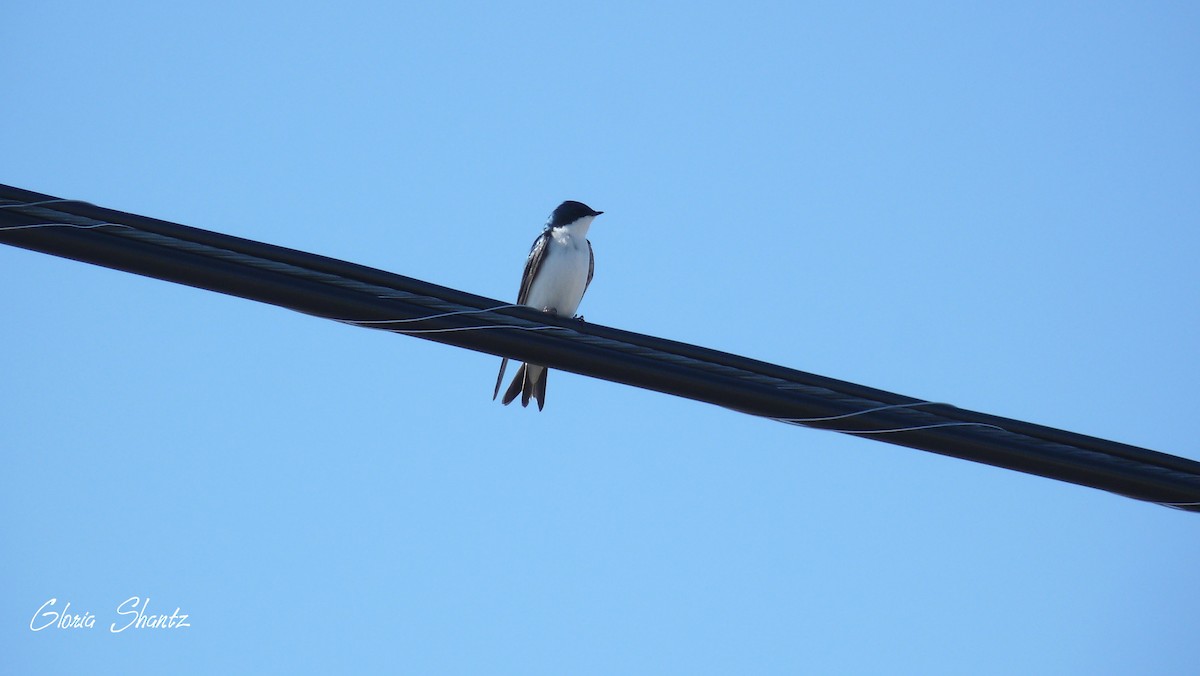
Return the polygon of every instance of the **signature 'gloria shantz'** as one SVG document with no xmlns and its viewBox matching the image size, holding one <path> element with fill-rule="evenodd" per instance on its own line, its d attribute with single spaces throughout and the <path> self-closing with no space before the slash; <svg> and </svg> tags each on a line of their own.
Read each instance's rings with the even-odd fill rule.
<svg viewBox="0 0 1200 676">
<path fill-rule="evenodd" d="M 112 633 L 120 633 L 128 629 L 175 629 L 192 627 L 188 620 L 189 614 L 182 612 L 179 606 L 170 614 L 149 614 L 150 597 L 146 597 L 144 601 L 137 595 L 127 599 L 117 606 L 116 612 L 121 618 L 111 624 L 108 630 Z M 69 601 L 60 610 L 56 609 L 58 598 L 51 598 L 39 608 L 30 621 L 30 630 L 35 632 L 50 628 L 63 629 L 91 629 L 95 627 L 96 617 L 92 612 L 71 612 L 71 605 Z"/>
</svg>

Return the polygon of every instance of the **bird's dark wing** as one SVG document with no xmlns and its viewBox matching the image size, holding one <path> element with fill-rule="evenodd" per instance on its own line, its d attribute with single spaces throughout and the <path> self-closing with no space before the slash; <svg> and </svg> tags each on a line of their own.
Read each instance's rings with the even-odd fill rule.
<svg viewBox="0 0 1200 676">
<path fill-rule="evenodd" d="M 518 304 L 526 304 L 533 280 L 541 266 L 546 252 L 551 235 L 549 230 L 545 230 L 535 241 L 528 256 L 521 283 L 517 300 Z"/>
<path fill-rule="evenodd" d="M 547 229 L 534 242 L 529 253 L 522 278 L 517 300 L 518 304 L 526 304 L 533 280 L 542 264 L 550 237 L 550 233 Z M 520 391 L 521 384 L 524 380 L 525 366 L 523 363 L 515 379 L 507 392 L 503 401 L 506 405 L 512 401 L 516 393 Z M 497 396 L 502 382 L 508 361 L 507 357 L 502 359 L 502 361 L 494 390 L 493 399 Z"/>
<path fill-rule="evenodd" d="M 594 254 L 590 240 L 587 241 L 589 252 L 589 266 L 587 280 L 585 286 L 585 293 L 593 278 L 594 270 Z"/>
<path fill-rule="evenodd" d="M 505 372 L 508 362 L 508 358 L 506 357 L 502 359 L 502 360 L 495 387 L 493 396 L 493 400 L 495 400 L 498 394 Z"/>
</svg>

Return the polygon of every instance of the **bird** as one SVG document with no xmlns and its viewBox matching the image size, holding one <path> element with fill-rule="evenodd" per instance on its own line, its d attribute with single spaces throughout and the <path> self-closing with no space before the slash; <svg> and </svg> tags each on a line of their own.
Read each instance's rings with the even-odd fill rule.
<svg viewBox="0 0 1200 676">
<path fill-rule="evenodd" d="M 593 278 L 594 268 L 594 255 L 587 233 L 595 217 L 603 213 L 577 201 L 569 200 L 563 202 L 552 212 L 541 233 L 534 242 L 528 255 L 516 303 L 558 316 L 573 316 Z M 539 412 L 544 408 L 548 368 L 523 362 L 501 400 L 507 406 L 520 394 L 522 406 L 527 407 L 531 399 L 536 399 Z M 493 395 L 493 401 L 499 393 L 508 361 L 507 357 L 502 360 Z"/>
</svg>

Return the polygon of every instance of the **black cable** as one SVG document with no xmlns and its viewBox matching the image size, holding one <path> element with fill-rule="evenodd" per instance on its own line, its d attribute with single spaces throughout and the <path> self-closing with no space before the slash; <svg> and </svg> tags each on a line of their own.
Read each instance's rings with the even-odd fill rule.
<svg viewBox="0 0 1200 676">
<path fill-rule="evenodd" d="M 396 332 L 688 398 L 807 427 L 837 431 L 1079 484 L 1186 510 L 1200 511 L 1200 462 L 1129 445 L 909 397 L 700 347 L 546 314 L 431 283 L 335 259 L 0 185 L 0 242 L 29 249 L 259 301 L 361 326 Z"/>
</svg>

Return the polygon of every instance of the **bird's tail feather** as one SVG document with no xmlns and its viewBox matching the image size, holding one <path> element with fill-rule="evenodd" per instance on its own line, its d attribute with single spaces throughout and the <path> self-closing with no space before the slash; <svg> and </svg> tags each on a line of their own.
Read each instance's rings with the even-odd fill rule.
<svg viewBox="0 0 1200 676">
<path fill-rule="evenodd" d="M 503 396 L 502 401 L 504 405 L 510 404 L 522 390 L 525 379 L 527 368 L 527 364 L 522 364 L 518 370 L 513 380 Z"/>
<path fill-rule="evenodd" d="M 544 408 L 544 402 L 548 369 L 541 366 L 531 366 L 526 363 L 525 376 L 522 388 L 522 406 L 528 406 L 530 400 L 534 399 L 537 401 L 539 412 Z"/>
<path fill-rule="evenodd" d="M 542 368 L 540 375 L 533 386 L 533 395 L 537 401 L 539 411 L 543 410 L 544 406 L 547 381 L 549 368 Z"/>
<path fill-rule="evenodd" d="M 502 404 L 507 405 L 516 399 L 520 393 L 522 406 L 527 407 L 531 399 L 536 400 L 540 412 L 544 407 L 547 379 L 549 369 L 522 363 L 502 398 Z M 499 385 L 498 381 L 496 390 L 498 393 Z"/>
</svg>

